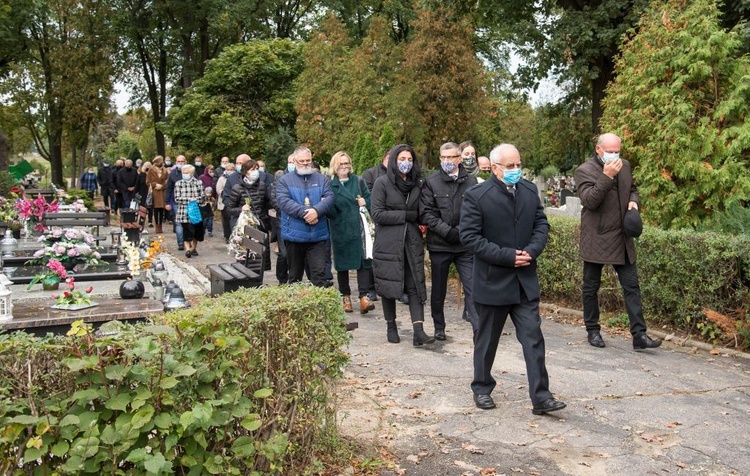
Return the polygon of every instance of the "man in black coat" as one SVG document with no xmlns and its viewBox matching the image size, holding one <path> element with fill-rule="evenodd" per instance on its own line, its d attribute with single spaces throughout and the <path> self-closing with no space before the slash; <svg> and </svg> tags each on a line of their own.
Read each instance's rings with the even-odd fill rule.
<svg viewBox="0 0 750 476">
<path fill-rule="evenodd" d="M 109 162 L 103 161 L 97 172 L 97 181 L 99 184 L 103 201 L 105 207 L 109 208 L 114 206 L 114 199 L 112 199 L 112 205 L 110 205 L 110 199 L 112 195 L 113 183 L 112 185 L 111 168 Z"/>
<path fill-rule="evenodd" d="M 465 306 L 472 326 L 475 331 L 478 318 L 472 299 L 472 282 L 473 254 L 460 243 L 458 226 L 460 218 L 460 212 L 464 193 L 479 182 L 476 177 L 467 173 L 462 164 L 461 156 L 456 143 L 448 142 L 440 146 L 440 159 L 441 169 L 435 172 L 428 177 L 422 190 L 420 202 L 420 222 L 427 225 L 427 248 L 430 254 L 432 287 L 430 301 L 436 340 L 446 340 L 445 328 L 444 303 L 447 291 L 448 275 L 451 263 L 455 264 L 464 290 Z"/>
<path fill-rule="evenodd" d="M 116 181 L 117 179 L 117 188 L 122 195 L 122 208 L 130 208 L 131 202 L 135 194 L 136 185 L 138 174 L 137 170 L 133 166 L 133 161 L 129 159 L 124 161 L 124 167 L 118 171 Z"/>
<path fill-rule="evenodd" d="M 477 407 L 484 409 L 494 408 L 495 404 L 490 395 L 496 384 L 491 374 L 499 339 L 509 313 L 516 330 L 516 337 L 522 345 L 534 414 L 542 414 L 563 409 L 567 405 L 555 399 L 549 389 L 549 381 L 545 363 L 545 347 L 539 311 L 540 290 L 536 267 L 536 260 L 546 245 L 549 226 L 535 186 L 531 182 L 521 179 L 521 159 L 518 150 L 511 144 L 501 144 L 491 151 L 492 177 L 465 193 L 459 228 L 461 242 L 474 253 L 473 286 L 473 297 L 478 315 L 478 326 L 475 334 L 474 363 L 474 378 L 471 386 Z"/>
</svg>

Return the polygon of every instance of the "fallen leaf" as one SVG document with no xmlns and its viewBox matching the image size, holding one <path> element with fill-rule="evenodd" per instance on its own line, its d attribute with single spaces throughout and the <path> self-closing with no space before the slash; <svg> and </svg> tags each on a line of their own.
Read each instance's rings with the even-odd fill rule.
<svg viewBox="0 0 750 476">
<path fill-rule="evenodd" d="M 667 428 L 675 428 L 680 425 L 682 424 L 678 422 L 671 422 L 666 425 Z"/>
<path fill-rule="evenodd" d="M 561 444 L 565 442 L 565 439 L 563 438 L 555 438 L 550 440 L 552 443 Z"/>
<path fill-rule="evenodd" d="M 524 472 L 523 469 L 519 468 L 512 468 L 511 471 L 515 473 L 522 473 Z"/>
<path fill-rule="evenodd" d="M 666 341 L 670 341 L 674 339 L 675 337 L 675 333 L 674 335 L 673 333 L 666 336 L 665 336 L 664 340 Z"/>
<path fill-rule="evenodd" d="M 419 463 L 419 457 L 416 455 L 408 455 L 406 458 L 406 460 L 414 463 L 417 464 Z"/>
<path fill-rule="evenodd" d="M 473 445 L 469 444 L 465 444 L 461 446 L 463 447 L 462 448 L 467 450 L 468 451 L 473 454 L 484 454 L 484 450 L 482 450 Z"/>
<path fill-rule="evenodd" d="M 409 394 L 408 398 L 412 399 L 416 399 L 417 398 L 423 394 L 423 392 L 416 391 L 410 394 Z"/>
<path fill-rule="evenodd" d="M 687 468 L 688 465 L 686 463 L 682 462 L 676 462 L 675 465 L 683 469 Z"/>
<path fill-rule="evenodd" d="M 578 464 L 583 466 L 590 467 L 592 466 L 589 463 L 585 462 L 579 462 Z"/>
<path fill-rule="evenodd" d="M 482 476 L 493 476 L 497 475 L 496 469 L 492 468 L 482 468 L 479 473 Z"/>
<path fill-rule="evenodd" d="M 711 355 L 720 355 L 720 351 L 718 349 L 714 348 L 712 348 L 710 352 Z"/>
</svg>

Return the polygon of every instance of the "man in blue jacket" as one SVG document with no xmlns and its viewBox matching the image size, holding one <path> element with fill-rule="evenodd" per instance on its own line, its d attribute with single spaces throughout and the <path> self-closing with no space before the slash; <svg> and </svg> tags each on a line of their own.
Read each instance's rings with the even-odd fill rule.
<svg viewBox="0 0 750 476">
<path fill-rule="evenodd" d="M 281 213 L 281 237 L 285 242 L 287 260 L 289 267 L 289 283 L 301 282 L 306 262 L 309 266 L 311 282 L 316 286 L 323 287 L 327 285 L 325 276 L 326 246 L 329 235 L 326 215 L 335 202 L 328 178 L 313 170 L 311 151 L 306 147 L 297 147 L 294 152 L 294 171 L 281 176 L 277 181 L 276 192 L 277 205 Z"/>
<path fill-rule="evenodd" d="M 534 184 L 521 178 L 521 159 L 518 150 L 511 144 L 501 144 L 491 151 L 490 158 L 493 176 L 465 193 L 460 216 L 459 234 L 462 244 L 474 253 L 473 282 L 473 298 L 478 316 L 474 342 L 474 376 L 471 386 L 477 408 L 490 409 L 496 406 L 490 395 L 496 384 L 491 372 L 501 334 L 509 314 L 514 325 L 517 338 L 523 349 L 533 413 L 538 415 L 564 409 L 566 404 L 555 399 L 549 389 L 549 380 L 545 362 L 545 345 L 539 311 L 540 289 L 537 273 L 537 259 L 546 245 L 549 226 Z"/>
</svg>

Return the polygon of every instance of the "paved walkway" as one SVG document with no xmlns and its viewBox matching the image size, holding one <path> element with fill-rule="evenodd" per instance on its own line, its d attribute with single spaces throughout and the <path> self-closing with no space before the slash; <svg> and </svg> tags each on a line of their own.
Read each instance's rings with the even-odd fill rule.
<svg viewBox="0 0 750 476">
<path fill-rule="evenodd" d="M 362 441 L 390 449 L 394 463 L 382 474 L 437 475 L 478 475 L 507 474 L 547 475 L 750 474 L 750 359 L 678 346 L 668 341 L 655 351 L 634 352 L 629 338 L 604 332 L 607 347 L 601 350 L 587 344 L 582 326 L 543 320 L 552 393 L 569 405 L 566 409 L 548 416 L 532 416 L 522 355 L 510 322 L 502 338 L 493 372 L 499 384 L 493 394 L 498 408 L 485 412 L 474 407 L 469 386 L 472 375 L 472 346 L 470 325 L 462 321 L 453 296 L 446 307 L 448 341 L 414 349 L 407 306 L 398 305 L 401 344 L 387 344 L 380 302 L 376 310 L 360 317 L 356 303 L 353 317 L 359 324 L 349 348 L 351 361 L 337 386 L 342 430 Z M 231 260 L 221 237 L 213 236 L 199 246 L 200 256 L 188 259 L 177 253 L 173 234 L 167 232 L 165 242 L 185 271 L 206 273 L 206 264 Z M 277 284 L 273 272 L 265 274 L 267 284 Z M 373 451 L 370 457 L 378 460 L 383 456 Z M 427 309 L 427 331 L 432 329 Z"/>
</svg>

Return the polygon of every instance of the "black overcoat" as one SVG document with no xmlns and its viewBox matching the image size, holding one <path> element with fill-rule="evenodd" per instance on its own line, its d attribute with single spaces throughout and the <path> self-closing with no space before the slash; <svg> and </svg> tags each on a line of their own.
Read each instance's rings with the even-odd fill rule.
<svg viewBox="0 0 750 476">
<path fill-rule="evenodd" d="M 517 183 L 515 197 L 507 190 L 506 184 L 493 175 L 489 179 L 467 191 L 464 196 L 459 227 L 461 241 L 474 255 L 473 282 L 473 299 L 476 303 L 499 306 L 521 303 L 521 288 L 529 300 L 540 299 L 540 289 L 537 274 L 537 258 L 542 253 L 547 241 L 549 227 L 535 184 L 523 179 Z M 533 259 L 530 266 L 514 268 L 516 250 L 527 251 Z"/>
</svg>

